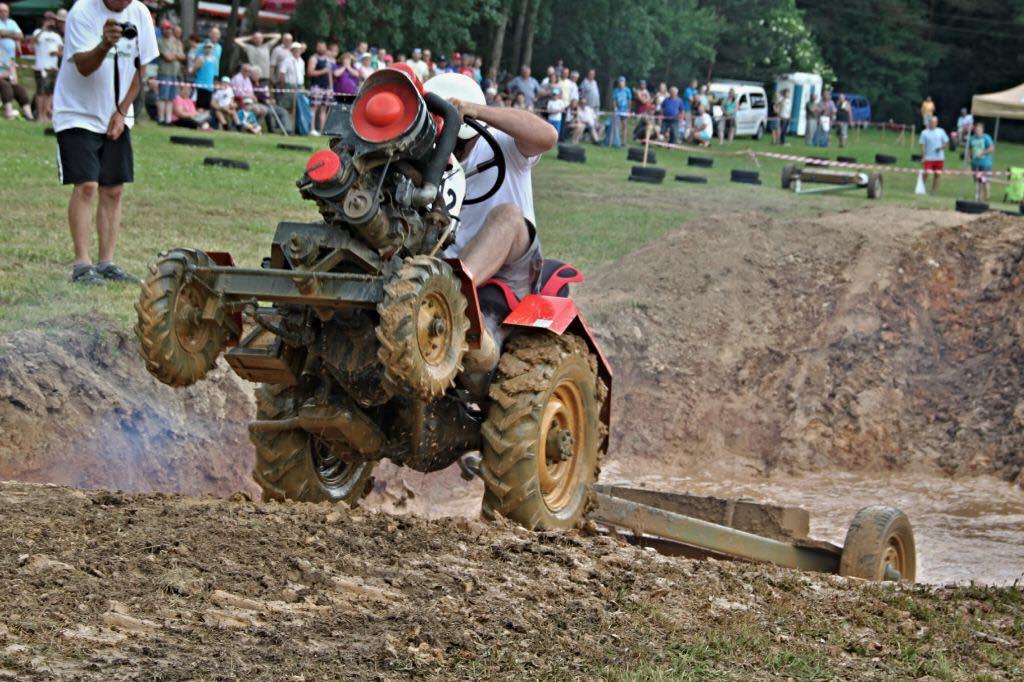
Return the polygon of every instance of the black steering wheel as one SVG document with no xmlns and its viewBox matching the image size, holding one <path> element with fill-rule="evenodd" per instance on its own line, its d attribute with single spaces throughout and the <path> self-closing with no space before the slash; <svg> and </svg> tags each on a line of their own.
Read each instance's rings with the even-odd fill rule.
<svg viewBox="0 0 1024 682">
<path fill-rule="evenodd" d="M 480 203 L 490 198 L 496 193 L 503 183 L 506 175 L 506 160 L 502 150 L 493 136 L 487 128 L 472 117 L 464 116 L 463 121 L 481 135 L 493 152 L 493 158 L 482 163 L 471 169 L 465 169 L 466 180 L 475 175 L 497 167 L 497 176 L 493 185 L 488 191 L 477 197 L 471 199 L 467 198 L 462 201 L 462 206 Z"/>
</svg>

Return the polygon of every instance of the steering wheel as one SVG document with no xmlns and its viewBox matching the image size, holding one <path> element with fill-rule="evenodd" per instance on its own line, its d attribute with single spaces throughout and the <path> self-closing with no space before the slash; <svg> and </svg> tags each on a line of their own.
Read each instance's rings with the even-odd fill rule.
<svg viewBox="0 0 1024 682">
<path fill-rule="evenodd" d="M 497 167 L 497 176 L 495 181 L 488 191 L 477 197 L 463 199 L 462 206 L 480 203 L 490 198 L 496 193 L 503 183 L 506 175 L 506 160 L 500 147 L 488 128 L 473 118 L 466 116 L 462 120 L 481 135 L 493 152 L 493 158 L 482 163 L 473 168 L 465 170 L 465 176 L 467 180 L 475 175 Z"/>
</svg>

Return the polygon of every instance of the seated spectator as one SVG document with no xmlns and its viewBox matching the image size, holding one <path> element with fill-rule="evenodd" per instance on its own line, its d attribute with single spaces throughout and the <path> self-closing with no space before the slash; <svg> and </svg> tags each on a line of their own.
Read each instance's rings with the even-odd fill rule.
<svg viewBox="0 0 1024 682">
<path fill-rule="evenodd" d="M 237 104 L 241 104 L 242 100 L 249 98 L 254 98 L 254 85 L 251 73 L 253 67 L 248 64 L 242 64 L 238 72 L 230 79 L 230 86 Z"/>
<path fill-rule="evenodd" d="M 230 79 L 226 76 L 216 83 L 215 90 L 211 99 L 211 108 L 215 116 L 219 126 L 223 130 L 230 130 L 235 122 L 235 114 L 237 107 L 230 84 Z"/>
<path fill-rule="evenodd" d="M 526 97 L 522 92 L 518 92 L 515 96 L 510 108 L 518 109 L 529 110 L 530 106 L 527 104 Z"/>
<path fill-rule="evenodd" d="M 250 96 L 243 99 L 241 108 L 236 113 L 236 125 L 242 131 L 257 135 L 262 135 L 262 129 L 253 110 L 254 101 Z"/>
<path fill-rule="evenodd" d="M 357 68 L 359 75 L 360 81 L 366 80 L 375 70 L 372 65 L 372 55 L 368 52 L 361 54 L 359 66 Z"/>
<path fill-rule="evenodd" d="M 26 91 L 18 82 L 16 66 L 13 59 L 7 56 L 6 52 L 0 49 L 0 100 L 3 104 L 5 118 L 9 120 L 16 118 L 20 115 L 11 102 L 16 102 L 21 108 L 21 112 L 28 121 L 33 119 L 30 100 Z"/>
<path fill-rule="evenodd" d="M 209 112 L 198 113 L 195 101 L 191 97 L 191 84 L 183 81 L 178 88 L 178 94 L 172 103 L 172 114 L 171 121 L 173 125 L 193 129 L 210 130 L 209 120 L 210 116 Z"/>
<path fill-rule="evenodd" d="M 706 147 L 710 146 L 712 137 L 713 123 L 711 115 L 707 112 L 707 108 L 702 104 L 698 104 L 697 113 L 694 117 L 693 124 L 689 132 L 689 141 Z"/>
<path fill-rule="evenodd" d="M 290 112 L 278 103 L 273 97 L 268 84 L 261 80 L 261 73 L 258 67 L 252 67 L 253 80 L 261 84 L 254 88 L 255 96 L 254 110 L 259 118 L 263 110 L 264 114 L 261 123 L 268 132 L 279 132 L 284 133 L 292 129 Z"/>
</svg>

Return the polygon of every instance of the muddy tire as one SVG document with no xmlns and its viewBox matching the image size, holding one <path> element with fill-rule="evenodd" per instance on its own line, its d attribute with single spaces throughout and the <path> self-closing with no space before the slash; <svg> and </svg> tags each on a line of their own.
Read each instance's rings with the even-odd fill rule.
<svg viewBox="0 0 1024 682">
<path fill-rule="evenodd" d="M 580 163 L 586 163 L 586 158 L 585 149 L 582 145 L 570 144 L 558 144 L 557 158 L 564 161 Z"/>
<path fill-rule="evenodd" d="M 590 486 L 597 478 L 604 443 L 600 415 L 607 392 L 597 373 L 597 362 L 584 340 L 574 335 L 529 334 L 517 337 L 507 344 L 490 390 L 493 401 L 482 429 L 483 440 L 481 474 L 485 484 L 482 512 L 486 518 L 504 516 L 529 529 L 567 529 L 580 524 L 587 509 Z"/>
<path fill-rule="evenodd" d="M 695 167 L 701 167 L 708 168 L 713 167 L 713 158 L 696 156 L 689 156 L 687 161 L 688 166 Z"/>
<path fill-rule="evenodd" d="M 628 149 L 627 156 L 627 161 L 642 162 L 644 161 L 644 151 L 643 147 L 632 147 Z M 649 149 L 646 162 L 649 164 L 656 164 L 656 154 L 653 149 Z"/>
<path fill-rule="evenodd" d="M 990 209 L 988 203 L 971 200 L 957 200 L 955 205 L 956 211 L 969 214 L 981 214 L 986 212 Z"/>
<path fill-rule="evenodd" d="M 289 500 L 315 502 L 345 502 L 353 506 L 369 491 L 371 474 L 376 462 L 358 460 L 342 447 L 299 429 L 271 432 L 250 432 L 250 438 L 255 448 L 254 480 L 262 488 L 264 500 Z M 296 388 L 280 385 L 263 384 L 256 390 L 257 420 L 280 420 L 295 417 L 303 399 Z"/>
<path fill-rule="evenodd" d="M 149 268 L 149 274 L 142 286 L 139 300 L 136 304 L 137 320 L 135 332 L 139 342 L 139 351 L 149 372 L 161 382 L 171 386 L 188 386 L 202 379 L 214 366 L 225 345 L 227 333 L 225 328 L 213 322 L 199 319 L 210 293 L 197 281 L 186 281 L 186 271 L 190 265 L 205 267 L 215 265 L 208 255 L 198 250 L 175 249 L 161 255 Z"/>
<path fill-rule="evenodd" d="M 883 184 L 882 175 L 878 173 L 868 174 L 867 187 L 867 197 L 870 199 L 878 199 L 882 197 L 883 191 Z"/>
<path fill-rule="evenodd" d="M 870 506 L 862 509 L 855 515 L 847 534 L 840 561 L 840 575 L 877 581 L 888 580 L 914 581 L 916 576 L 916 552 L 913 534 L 909 520 L 903 512 L 895 508 L 883 506 Z"/>
<path fill-rule="evenodd" d="M 377 307 L 380 321 L 375 333 L 380 343 L 378 356 L 384 368 L 384 381 L 393 392 L 428 399 L 439 397 L 451 386 L 462 368 L 462 359 L 468 349 L 466 337 L 469 327 L 465 300 L 458 280 L 447 263 L 437 258 L 421 255 L 407 258 L 397 277 L 384 286 L 384 299 Z"/>
</svg>

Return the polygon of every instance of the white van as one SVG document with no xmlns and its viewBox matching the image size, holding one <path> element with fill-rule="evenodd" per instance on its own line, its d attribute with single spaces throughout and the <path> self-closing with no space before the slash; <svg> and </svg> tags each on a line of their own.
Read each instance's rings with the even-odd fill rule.
<svg viewBox="0 0 1024 682">
<path fill-rule="evenodd" d="M 763 85 L 755 82 L 723 80 L 712 82 L 709 87 L 710 96 L 717 101 L 724 101 L 727 97 L 730 89 L 735 91 L 737 98 L 737 123 L 736 136 L 742 136 L 748 135 L 760 140 L 767 129 L 767 119 L 769 115 L 769 102 Z M 717 125 L 722 114 L 720 105 L 715 105 L 713 114 Z"/>
</svg>

